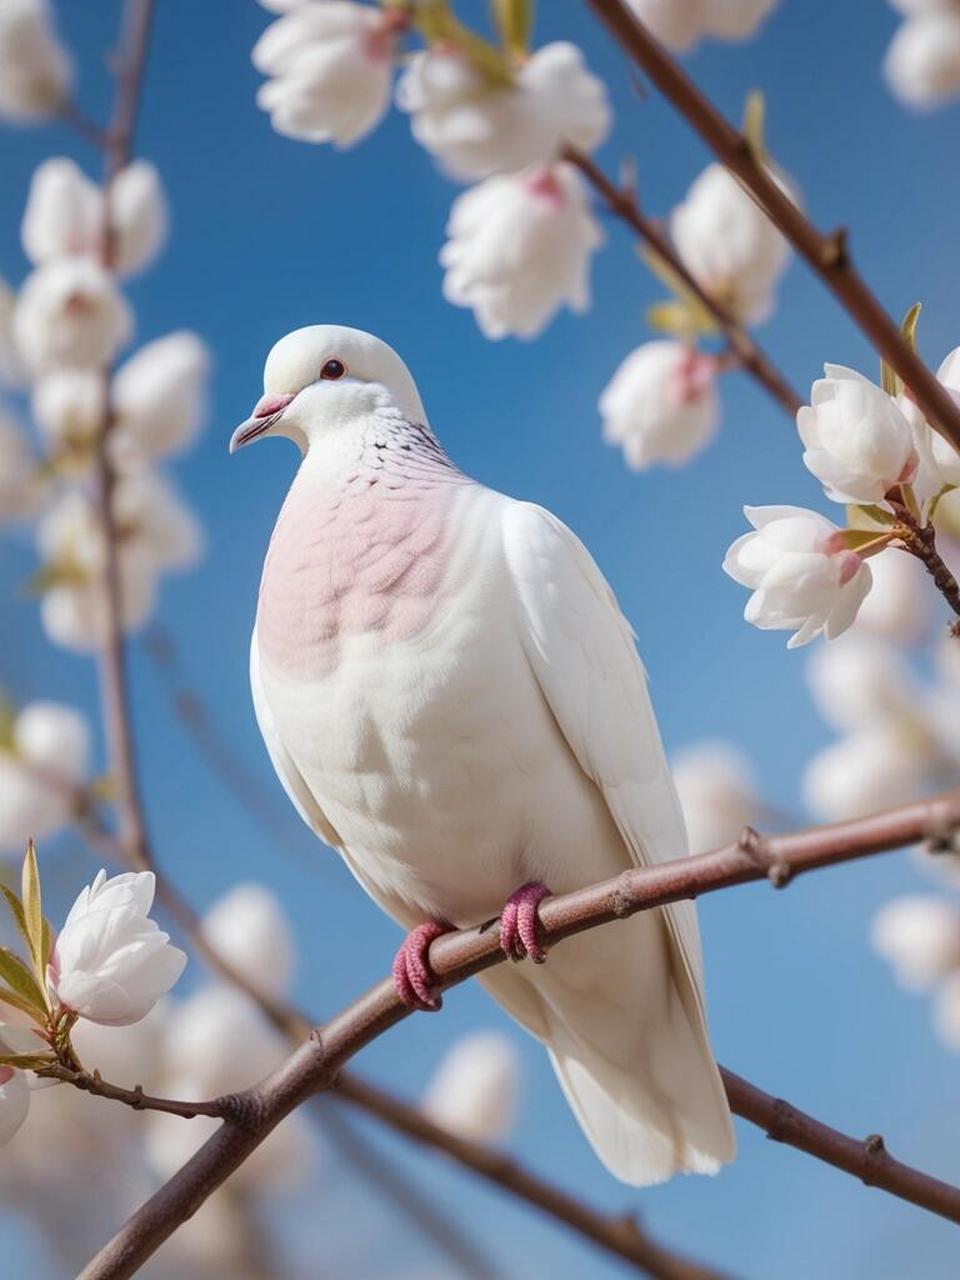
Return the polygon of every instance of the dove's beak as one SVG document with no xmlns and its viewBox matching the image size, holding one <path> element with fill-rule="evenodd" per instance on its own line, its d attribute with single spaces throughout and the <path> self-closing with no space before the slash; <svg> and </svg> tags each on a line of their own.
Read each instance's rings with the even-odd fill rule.
<svg viewBox="0 0 960 1280">
<path fill-rule="evenodd" d="M 273 395 L 265 394 L 256 405 L 251 417 L 236 428 L 231 437 L 228 450 L 232 454 L 242 447 L 267 432 L 280 418 L 287 407 L 295 397 L 291 395 Z"/>
</svg>

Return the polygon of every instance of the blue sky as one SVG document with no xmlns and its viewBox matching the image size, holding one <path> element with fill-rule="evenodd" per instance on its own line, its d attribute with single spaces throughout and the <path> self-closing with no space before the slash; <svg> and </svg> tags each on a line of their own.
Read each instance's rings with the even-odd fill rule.
<svg viewBox="0 0 960 1280">
<path fill-rule="evenodd" d="M 346 155 L 276 137 L 257 107 L 249 50 L 269 18 L 252 0 L 160 4 L 137 147 L 162 170 L 173 207 L 174 235 L 159 265 L 130 287 L 142 341 L 186 325 L 204 336 L 217 360 L 210 426 L 176 474 L 207 527 L 208 551 L 200 570 L 165 586 L 161 613 L 224 736 L 275 797 L 286 837 L 271 843 L 205 768 L 175 721 L 161 683 L 136 644 L 131 673 L 150 819 L 163 860 L 199 907 L 239 879 L 258 878 L 276 888 L 294 921 L 300 956 L 297 997 L 322 1015 L 384 975 L 400 935 L 287 810 L 256 731 L 247 685 L 247 651 L 261 558 L 297 458 L 282 442 L 227 458 L 226 440 L 260 393 L 263 356 L 280 335 L 302 324 L 334 321 L 373 330 L 397 348 L 413 369 L 435 428 L 462 468 L 495 487 L 553 508 L 590 546 L 636 628 L 668 746 L 730 736 L 750 755 L 771 806 L 796 812 L 800 770 L 828 734 L 808 703 L 801 656 L 742 622 L 744 593 L 719 572 L 724 548 L 743 529 L 742 503 L 822 503 L 784 413 L 742 376 L 724 378 L 722 435 L 688 470 L 631 475 L 600 437 L 595 400 L 619 360 L 644 337 L 644 308 L 659 295 L 620 227 L 607 221 L 608 246 L 595 262 L 593 306 L 586 317 L 561 316 L 538 341 L 492 343 L 441 298 L 437 254 L 454 189 L 411 140 L 399 115 Z M 864 941 L 873 909 L 893 893 L 920 884 L 905 856 L 812 876 L 775 896 L 765 887 L 739 888 L 701 903 L 716 1052 L 729 1067 L 856 1134 L 882 1129 L 894 1152 L 947 1178 L 960 1179 L 955 1062 L 933 1041 L 927 1003 L 899 993 Z M 911 116 L 890 99 L 879 69 L 897 18 L 883 3 L 784 0 L 759 39 L 745 46 L 708 45 L 687 61 L 694 75 L 727 113 L 738 117 L 748 89 L 764 89 L 771 151 L 797 181 L 819 225 L 848 224 L 856 262 L 895 316 L 922 298 L 921 348 L 932 364 L 959 342 L 955 242 L 960 172 L 955 162 L 957 109 Z M 875 1280 L 955 1275 L 955 1247 L 949 1227 L 740 1126 L 741 1158 L 717 1179 L 685 1179 L 643 1194 L 618 1186 L 595 1161 L 564 1105 L 541 1050 L 516 1031 L 526 1069 L 526 1104 L 514 1147 L 536 1168 L 611 1211 L 632 1205 L 664 1239 L 753 1280 L 803 1280 L 815 1273 Z M 611 88 L 618 124 L 598 157 L 611 173 L 625 154 L 635 156 L 642 200 L 653 213 L 666 213 L 707 160 L 701 145 L 654 94 L 638 92 L 631 69 L 581 3 L 542 3 L 537 38 L 574 38 Z M 471 1221 L 508 1277 L 609 1278 L 624 1273 L 557 1228 L 388 1137 L 384 1143 L 449 1207 Z M 95 709 L 95 675 L 89 663 L 48 648 L 33 603 L 14 593 L 33 566 L 28 541 L 5 541 L 0 566 L 4 595 L 0 681 L 23 700 L 44 694 Z M 796 262 L 785 280 L 777 313 L 757 335 L 797 387 L 807 388 L 825 359 L 874 372 L 877 361 L 835 300 Z M 339 1253 L 339 1275 L 443 1275 L 396 1221 L 371 1232 L 368 1202 L 331 1174 L 310 1208 Z M 451 995 L 441 1018 L 416 1017 L 378 1042 L 357 1065 L 405 1093 L 416 1094 L 442 1047 L 468 1028 L 509 1024 L 475 985 Z M 26 270 L 17 231 L 29 175 L 40 158 L 63 151 L 95 169 L 96 157 L 53 128 L 1 135 L 0 273 L 16 282 Z M 120 10 L 110 3 L 59 6 L 62 28 L 82 67 L 79 96 L 88 113 L 103 116 L 110 86 L 102 65 Z M 43 851 L 51 879 L 68 886 L 86 869 L 66 840 Z M 12 1217 L 1 1221 L 6 1254 L 39 1275 L 35 1245 Z M 344 1224 L 362 1225 L 361 1260 L 349 1264 Z"/>
</svg>

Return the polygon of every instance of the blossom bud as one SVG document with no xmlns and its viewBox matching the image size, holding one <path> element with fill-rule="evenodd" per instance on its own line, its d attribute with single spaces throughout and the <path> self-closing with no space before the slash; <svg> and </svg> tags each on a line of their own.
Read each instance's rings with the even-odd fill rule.
<svg viewBox="0 0 960 1280">
<path fill-rule="evenodd" d="M 875 915 L 871 928 L 871 943 L 874 949 L 893 966 L 898 982 L 909 990 L 920 990 L 929 987 L 952 971 L 960 968 L 960 909 L 943 898 L 929 895 L 910 895 L 896 898 L 889 902 Z"/>
<path fill-rule="evenodd" d="M 53 157 L 43 162 L 34 172 L 21 227 L 21 237 L 25 254 L 36 267 L 65 256 L 97 256 L 102 248 L 103 234 L 103 200 L 100 188 L 84 175 L 73 161 L 65 157 Z"/>
<path fill-rule="evenodd" d="M 54 260 L 36 269 L 27 279 L 18 298 L 13 321 L 15 340 L 27 364 L 35 374 L 63 365 L 85 367 L 106 365 L 132 333 L 133 319 L 130 308 L 117 289 L 110 274 L 90 258 L 78 257 Z"/>
<path fill-rule="evenodd" d="M 719 405 L 715 384 L 716 361 L 683 343 L 665 339 L 644 343 L 626 358 L 601 396 L 599 405 L 604 424 L 604 439 L 622 446 L 628 466 L 639 471 L 661 461 L 675 466 L 685 463 L 711 439 L 718 423 Z"/>
<path fill-rule="evenodd" d="M 32 415 L 47 439 L 53 456 L 59 466 L 76 462 L 81 469 L 89 463 L 97 439 L 103 428 L 106 416 L 106 388 L 103 375 L 99 370 L 65 368 L 47 373 L 35 385 L 31 401 Z"/>
<path fill-rule="evenodd" d="M 771 506 L 758 508 L 744 507 L 745 514 L 756 531 L 743 536 L 730 547 L 722 568 L 736 581 L 753 590 L 744 615 L 747 621 L 763 629 L 798 629 L 788 643 L 788 649 L 807 643 L 822 632 L 831 640 L 850 627 L 871 584 L 870 568 L 855 552 L 844 549 L 836 526 L 818 513 L 790 506 Z"/>
<path fill-rule="evenodd" d="M 602 233 L 592 214 L 581 177 L 570 165 L 560 164 L 546 170 L 490 178 L 464 193 L 454 202 L 440 259 L 446 270 L 443 288 L 446 299 L 455 305 L 471 307 L 484 334 L 494 340 L 510 334 L 526 337 L 537 335 L 564 301 L 574 311 L 583 312 L 589 304 L 589 257 L 602 241 Z"/>
<path fill-rule="evenodd" d="M 828 498 L 845 503 L 878 503 L 895 484 L 911 480 L 919 461 L 910 425 L 894 399 L 854 370 L 827 364 L 824 377 L 813 384 L 810 406 L 800 408 L 797 418 L 798 431 L 805 447 L 804 464 L 823 484 Z"/>
<path fill-rule="evenodd" d="M 123 168 L 111 184 L 109 204 L 112 242 L 112 266 L 122 277 L 137 272 L 150 265 L 161 249 L 167 236 L 169 217 L 166 198 L 160 177 L 155 167 L 147 161 L 137 161 Z"/>
<path fill-rule="evenodd" d="M 905 734 L 895 724 L 873 724 L 835 742 L 816 755 L 808 764 L 803 776 L 803 789 L 806 805 L 815 818 L 822 821 L 841 821 L 864 816 L 885 808 L 917 799 L 924 787 L 926 769 L 929 762 L 928 744 L 918 742 L 908 730 Z"/>
<path fill-rule="evenodd" d="M 206 392 L 211 358 L 206 347 L 196 334 L 181 330 L 144 346 L 121 366 L 113 380 L 112 399 L 115 418 L 113 435 L 121 464 L 142 463 L 178 452 L 188 445 L 199 430 L 206 410 Z"/>
<path fill-rule="evenodd" d="M 155 893 L 155 878 L 152 872 L 127 873 L 107 879 L 102 869 L 90 886 L 84 888 L 71 909 L 54 947 L 47 981 L 62 1006 L 91 1021 L 109 1025 L 129 1025 L 142 1019 L 178 980 L 186 964 L 186 954 L 169 943 L 169 937 L 149 917 Z"/>
<path fill-rule="evenodd" d="M 738 839 L 744 827 L 756 821 L 760 808 L 760 803 L 749 762 L 737 748 L 727 742 L 707 742 L 678 753 L 672 764 L 672 771 L 686 826 L 690 851 L 695 853 L 708 851 Z"/>
<path fill-rule="evenodd" d="M 397 87 L 397 105 L 411 115 L 411 127 L 416 140 L 435 156 L 451 177 L 472 180 L 554 162 L 565 142 L 591 152 L 609 133 L 611 115 L 604 84 L 586 69 L 581 51 L 569 42 L 554 42 L 534 52 L 519 69 L 514 84 L 493 84 L 480 73 L 460 49 L 437 46 L 414 56 Z"/>
<path fill-rule="evenodd" d="M 241 974 L 257 989 L 273 996 L 279 996 L 285 989 L 292 973 L 294 958 L 290 925 L 275 896 L 260 884 L 250 883 L 236 886 L 214 904 L 203 920 L 203 932 L 208 942 L 233 970 Z"/>
<path fill-rule="evenodd" d="M 445 1054 L 431 1077 L 421 1104 L 426 1115 L 436 1123 L 467 1139 L 495 1144 L 507 1137 L 516 1120 L 520 1083 L 520 1061 L 516 1048 L 509 1038 L 497 1032 L 480 1032 L 465 1036 Z"/>
<path fill-rule="evenodd" d="M 901 25 L 889 47 L 884 64 L 884 72 L 889 85 L 899 99 L 910 107 L 929 109 L 940 105 L 960 92 L 960 14 L 949 4 L 918 12 Z"/>
<path fill-rule="evenodd" d="M 5 0 L 0 7 L 0 117 L 24 122 L 46 118 L 56 113 L 66 99 L 72 79 L 72 63 L 56 37 L 47 0 Z"/>
<path fill-rule="evenodd" d="M 270 114 L 272 125 L 280 134 L 315 143 L 331 141 L 339 148 L 347 148 L 374 129 L 388 109 L 393 66 L 397 53 L 397 39 L 404 20 L 401 13 L 339 0 L 327 0 L 324 4 L 306 3 L 294 8 L 267 29 L 253 49 L 253 61 L 258 70 L 273 78 L 258 91 L 257 104 Z"/>
</svg>

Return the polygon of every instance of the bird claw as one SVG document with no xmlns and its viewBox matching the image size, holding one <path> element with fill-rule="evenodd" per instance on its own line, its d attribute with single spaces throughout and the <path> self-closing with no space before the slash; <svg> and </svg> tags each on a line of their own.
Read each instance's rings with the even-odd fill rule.
<svg viewBox="0 0 960 1280">
<path fill-rule="evenodd" d="M 500 945 L 507 958 L 516 961 L 528 958 L 535 964 L 543 964 L 547 957 L 540 940 L 541 929 L 538 912 L 539 903 L 546 897 L 551 896 L 549 888 L 541 882 L 534 881 L 526 884 L 512 894 L 505 904 L 500 917 Z"/>
<path fill-rule="evenodd" d="M 442 1006 L 442 998 L 436 986 L 436 978 L 429 964 L 429 947 L 436 938 L 451 931 L 452 926 L 443 921 L 429 921 L 417 927 L 410 932 L 396 953 L 392 967 L 392 973 L 395 989 L 400 1000 L 409 1008 L 421 1011 L 438 1011 Z"/>
</svg>

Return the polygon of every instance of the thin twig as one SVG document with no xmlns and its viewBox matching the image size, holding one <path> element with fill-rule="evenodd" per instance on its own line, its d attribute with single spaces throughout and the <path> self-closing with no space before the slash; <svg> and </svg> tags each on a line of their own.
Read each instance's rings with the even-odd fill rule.
<svg viewBox="0 0 960 1280">
<path fill-rule="evenodd" d="M 610 880 L 545 900 L 539 908 L 545 949 L 574 934 L 657 907 L 763 878 L 779 889 L 804 872 L 885 852 L 955 830 L 960 824 L 960 788 L 934 798 L 853 821 L 768 838 L 751 831 L 736 843 L 716 851 L 625 872 Z M 81 1280 L 126 1280 L 161 1244 L 247 1158 L 285 1116 L 311 1096 L 334 1085 L 344 1065 L 361 1049 L 412 1014 L 400 1000 L 391 979 L 385 979 L 319 1028 L 272 1077 L 239 1097 L 238 1118 L 226 1121 L 184 1167 L 130 1218 L 82 1273 Z M 430 948 L 429 962 L 439 989 L 446 989 L 504 961 L 496 922 L 439 937 Z M 960 1224 L 960 1189 L 893 1161 L 874 1185 Z M 804 1132 L 803 1143 L 788 1125 L 780 1136 L 842 1168 L 835 1145 L 852 1141 L 823 1126 L 822 1133 Z M 734 1110 L 748 1104 L 734 1096 Z M 751 1099 L 746 1118 L 755 1119 Z"/>
<path fill-rule="evenodd" d="M 752 376 L 793 419 L 803 402 L 782 374 L 746 330 L 724 306 L 707 292 L 691 274 L 660 227 L 643 213 L 633 192 L 615 185 L 587 155 L 572 146 L 564 148 L 564 158 L 578 169 L 603 198 L 611 211 L 630 227 L 658 255 L 711 316 L 727 340 L 736 365 Z"/>
<path fill-rule="evenodd" d="M 231 1099 L 221 1098 L 208 1101 L 184 1101 L 147 1095 L 139 1085 L 131 1089 L 113 1084 L 102 1079 L 98 1071 L 91 1072 L 81 1069 L 72 1069 L 62 1064 L 52 1063 L 48 1066 L 36 1070 L 36 1074 L 45 1078 L 53 1079 L 95 1096 L 121 1103 L 135 1110 L 148 1110 L 171 1114 L 187 1119 L 203 1116 L 225 1119 L 231 1112 Z"/>
<path fill-rule="evenodd" d="M 840 228 L 828 234 L 821 233 L 774 180 L 756 156 L 745 137 L 718 110 L 652 36 L 622 0 L 586 0 L 618 42 L 727 167 L 797 251 L 836 296 L 878 352 L 900 376 L 927 418 L 955 447 L 960 450 L 960 409 L 913 349 L 851 263 L 846 229 Z"/>
</svg>

